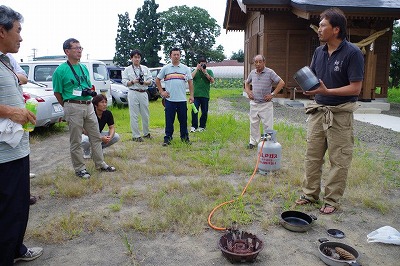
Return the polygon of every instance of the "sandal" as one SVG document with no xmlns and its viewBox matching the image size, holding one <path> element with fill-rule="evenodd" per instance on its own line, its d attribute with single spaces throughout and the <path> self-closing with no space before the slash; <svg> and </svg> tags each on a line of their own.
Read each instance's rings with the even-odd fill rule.
<svg viewBox="0 0 400 266">
<path fill-rule="evenodd" d="M 321 208 L 320 210 L 319 210 L 321 214 L 328 215 L 335 213 L 337 210 L 337 208 L 327 203 L 325 203 Z M 330 211 L 325 211 L 328 209 L 327 208 L 332 210 Z"/>
<path fill-rule="evenodd" d="M 307 198 L 306 197 L 305 195 L 301 195 L 300 198 L 295 201 L 295 204 L 298 205 L 302 205 L 313 204 L 313 202 Z"/>
<path fill-rule="evenodd" d="M 100 170 L 106 172 L 115 172 L 116 170 L 116 168 L 112 166 L 108 166 L 108 165 L 105 167 L 101 167 Z"/>
</svg>

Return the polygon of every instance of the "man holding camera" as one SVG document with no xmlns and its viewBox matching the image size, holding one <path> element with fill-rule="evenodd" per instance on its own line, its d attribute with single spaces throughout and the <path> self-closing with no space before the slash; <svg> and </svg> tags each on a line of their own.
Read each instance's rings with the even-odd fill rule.
<svg viewBox="0 0 400 266">
<path fill-rule="evenodd" d="M 194 91 L 194 103 L 197 109 L 201 108 L 200 126 L 198 128 L 198 113 L 192 110 L 192 123 L 190 132 L 202 132 L 206 127 L 207 118 L 208 114 L 208 109 L 210 94 L 210 86 L 214 81 L 214 75 L 211 69 L 206 69 L 206 59 L 203 57 L 199 57 L 197 66 L 192 72 Z"/>
<path fill-rule="evenodd" d="M 133 50 L 130 54 L 130 58 L 132 63 L 132 67 L 127 67 L 122 73 L 122 83 L 129 88 L 128 97 L 128 102 L 130 117 L 130 122 L 132 134 L 132 140 L 138 142 L 143 142 L 144 137 L 150 139 L 152 138 L 149 131 L 149 103 L 147 91 L 149 86 L 152 82 L 152 76 L 148 68 L 140 64 L 142 57 L 142 53 L 138 50 Z M 139 125 L 138 121 L 139 113 L 142 118 L 143 138 L 140 136 Z"/>
<path fill-rule="evenodd" d="M 115 168 L 106 164 L 104 160 L 101 143 L 101 136 L 98 129 L 99 127 L 96 115 L 91 100 L 91 98 L 97 94 L 89 89 L 92 87 L 89 77 L 89 72 L 85 65 L 79 63 L 83 49 L 78 40 L 71 38 L 65 41 L 63 45 L 63 49 L 68 58 L 67 62 L 60 65 L 54 72 L 52 77 L 54 94 L 58 101 L 64 108 L 65 118 L 68 123 L 70 135 L 70 151 L 72 163 L 77 176 L 84 179 L 90 179 L 90 174 L 86 169 L 81 147 L 82 133 L 84 129 L 87 132 L 92 149 L 92 157 L 95 163 L 95 167 L 101 171 L 111 172 L 115 171 Z"/>
</svg>

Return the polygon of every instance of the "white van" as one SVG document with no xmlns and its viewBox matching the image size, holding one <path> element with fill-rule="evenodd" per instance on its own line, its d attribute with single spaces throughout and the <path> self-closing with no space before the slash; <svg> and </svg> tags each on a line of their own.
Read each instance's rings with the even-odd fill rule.
<svg viewBox="0 0 400 266">
<path fill-rule="evenodd" d="M 44 60 L 42 61 L 34 61 L 24 62 L 20 63 L 20 65 L 28 75 L 28 80 L 44 84 L 48 87 L 52 89 L 52 76 L 56 68 L 65 61 L 60 60 L 54 61 Z M 101 93 L 106 95 L 108 105 L 112 105 L 112 101 L 110 81 L 106 65 L 103 62 L 94 60 L 88 60 L 86 61 L 80 61 L 89 69 L 90 80 L 95 89 L 98 94 Z"/>
</svg>

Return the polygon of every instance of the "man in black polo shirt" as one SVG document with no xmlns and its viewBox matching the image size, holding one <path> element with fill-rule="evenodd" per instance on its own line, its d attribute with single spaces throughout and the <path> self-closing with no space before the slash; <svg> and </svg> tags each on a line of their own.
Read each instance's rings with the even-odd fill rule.
<svg viewBox="0 0 400 266">
<path fill-rule="evenodd" d="M 114 119 L 111 111 L 107 110 L 107 98 L 102 93 L 93 97 L 92 102 L 94 106 L 99 126 L 99 131 L 101 135 L 102 147 L 103 149 L 112 145 L 119 141 L 120 137 L 115 131 L 114 123 Z M 82 140 L 81 145 L 84 151 L 83 158 L 87 159 L 91 158 L 91 146 L 89 138 L 86 134 L 82 134 Z M 103 131 L 106 124 L 108 127 L 108 131 Z"/>
<path fill-rule="evenodd" d="M 321 189 L 321 179 L 324 156 L 328 149 L 330 168 L 326 176 L 325 184 L 324 203 L 320 210 L 321 214 L 332 214 L 339 208 L 340 200 L 344 193 L 349 168 L 352 160 L 353 146 L 354 142 L 353 125 L 354 120 L 353 113 L 357 108 L 357 98 L 361 91 L 364 74 L 364 59 L 360 49 L 346 40 L 346 33 L 347 21 L 342 11 L 336 8 L 331 8 L 326 10 L 321 14 L 318 32 L 319 40 L 326 44 L 317 48 L 312 58 L 311 69 L 320 80 L 320 85 L 316 90 L 303 92 L 307 95 L 315 95 L 315 102 L 306 107 L 306 113 L 309 114 L 307 133 L 307 148 L 305 162 L 305 177 L 302 184 L 303 195 L 295 202 L 300 205 L 312 203 L 318 200 Z"/>
</svg>

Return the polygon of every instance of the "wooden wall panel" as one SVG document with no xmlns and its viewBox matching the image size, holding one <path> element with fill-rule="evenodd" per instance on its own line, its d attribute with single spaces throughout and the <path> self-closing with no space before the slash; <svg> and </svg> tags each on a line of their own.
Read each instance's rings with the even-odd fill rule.
<svg viewBox="0 0 400 266">
<path fill-rule="evenodd" d="M 302 33 L 289 32 L 288 35 L 288 55 L 287 53 L 288 60 L 287 73 L 285 81 L 288 87 L 299 87 L 293 78 L 294 73 L 295 73 L 301 68 L 310 64 L 311 63 L 310 52 L 310 41 L 312 37 L 305 33 L 301 34 Z"/>
<path fill-rule="evenodd" d="M 266 33 L 264 40 L 264 55 L 266 58 L 266 65 L 271 68 L 282 78 L 285 76 L 287 59 L 286 56 L 286 40 L 287 36 L 285 32 L 276 32 L 272 33 Z"/>
</svg>

